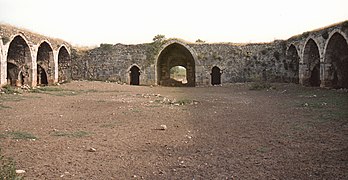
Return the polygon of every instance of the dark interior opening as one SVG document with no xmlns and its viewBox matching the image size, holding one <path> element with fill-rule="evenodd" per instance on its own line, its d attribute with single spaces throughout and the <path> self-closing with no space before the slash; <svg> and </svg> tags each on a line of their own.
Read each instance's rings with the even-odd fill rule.
<svg viewBox="0 0 348 180">
<path fill-rule="evenodd" d="M 220 68 L 219 68 L 215 66 L 212 68 L 211 79 L 211 84 L 214 85 L 220 85 L 221 83 L 221 73 L 222 75 Z"/>
<path fill-rule="evenodd" d="M 309 73 L 308 76 L 304 77 L 304 85 L 315 86 L 320 86 L 321 81 L 320 78 L 320 60 L 319 49 L 317 45 L 313 39 L 310 39 L 305 46 L 304 51 L 304 63 L 306 66 Z"/>
<path fill-rule="evenodd" d="M 311 86 L 316 86 L 314 87 L 320 86 L 321 81 L 320 80 L 320 64 L 318 63 L 313 69 L 311 72 L 311 75 L 309 81 Z"/>
<path fill-rule="evenodd" d="M 21 86 L 23 82 L 19 79 L 18 80 L 19 71 L 18 66 L 14 65 L 16 64 L 11 63 L 7 63 L 7 80 L 9 85 L 14 86 Z M 22 77 L 21 78 L 22 80 Z"/>
<path fill-rule="evenodd" d="M 331 64 L 330 69 L 325 73 L 329 73 L 328 78 L 330 79 L 326 79 L 328 82 L 328 86 L 330 86 L 334 88 L 348 88 L 348 45 L 346 41 L 342 35 L 338 33 L 335 33 L 330 39 L 327 46 L 325 57 L 325 63 Z"/>
<path fill-rule="evenodd" d="M 42 67 L 38 65 L 37 68 L 37 84 L 40 85 L 48 85 L 48 81 L 46 72 L 45 71 Z"/>
<path fill-rule="evenodd" d="M 137 66 L 133 66 L 130 70 L 130 85 L 139 85 L 140 83 L 140 70 Z"/>
</svg>

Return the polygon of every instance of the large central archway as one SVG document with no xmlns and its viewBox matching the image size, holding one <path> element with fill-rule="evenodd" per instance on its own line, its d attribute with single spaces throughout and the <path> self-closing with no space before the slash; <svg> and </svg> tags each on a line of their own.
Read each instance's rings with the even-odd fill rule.
<svg viewBox="0 0 348 180">
<path fill-rule="evenodd" d="M 193 56 L 189 50 L 184 46 L 182 44 L 176 43 L 172 43 L 163 49 L 158 57 L 157 62 L 157 83 L 158 85 L 167 86 L 179 86 L 194 87 L 195 85 L 195 61 Z M 170 77 L 170 69 L 176 66 L 181 66 L 185 68 L 186 70 L 187 83 L 183 83 L 180 81 L 175 80 Z"/>
</svg>

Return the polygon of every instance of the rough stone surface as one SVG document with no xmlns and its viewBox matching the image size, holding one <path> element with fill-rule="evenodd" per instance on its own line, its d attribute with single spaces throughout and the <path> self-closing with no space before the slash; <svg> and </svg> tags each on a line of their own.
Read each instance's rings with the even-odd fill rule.
<svg viewBox="0 0 348 180">
<path fill-rule="evenodd" d="M 46 37 L 4 25 L 0 26 L 0 34 L 2 38 L 1 51 L 1 84 L 28 84 L 32 86 L 42 83 L 41 79 L 46 77 L 42 72 L 46 72 L 47 80 L 51 83 L 63 82 L 71 78 L 78 79 L 109 81 L 131 84 L 131 77 L 137 77 L 135 84 L 179 86 L 182 85 L 169 77 L 170 68 L 178 65 L 186 67 L 188 83 L 184 86 L 212 85 L 212 68 L 219 68 L 221 77 L 216 77 L 221 81 L 217 84 L 253 81 L 288 82 L 299 83 L 304 85 L 341 88 L 348 88 L 348 74 L 345 70 L 348 66 L 348 20 L 331 26 L 297 35 L 287 40 L 278 40 L 268 43 L 243 44 L 223 43 L 192 43 L 177 39 L 170 39 L 163 42 L 162 46 L 158 47 L 151 43 L 132 45 L 114 44 L 103 44 L 99 47 L 87 50 L 72 49 L 70 54 L 70 46 L 63 41 Z M 21 37 L 25 42 L 20 46 L 28 46 L 31 56 L 24 56 L 26 51 L 16 48 L 19 52 L 14 54 L 24 54 L 17 58 L 17 63 L 9 64 L 11 70 L 7 76 L 7 62 L 16 62 L 16 58 L 7 57 L 8 52 L 15 51 L 9 45 L 15 37 Z M 51 48 L 42 53 L 38 53 L 43 40 Z M 135 66 L 141 70 L 135 75 L 131 75 L 131 69 Z M 53 53 L 53 64 L 51 56 L 46 55 L 44 59 L 40 58 L 45 54 Z M 61 52 L 61 46 L 65 47 Z"/>
<path fill-rule="evenodd" d="M 162 84 L 158 78 L 158 68 L 157 61 L 163 51 L 172 44 L 180 44 L 187 48 L 195 60 L 195 64 L 193 68 L 195 69 L 195 85 L 211 85 L 211 78 L 212 68 L 215 66 L 221 70 L 221 84 L 228 83 L 255 81 L 286 82 L 300 83 L 306 85 L 310 85 L 309 69 L 313 70 L 315 65 L 309 65 L 303 62 L 305 58 L 315 56 L 304 50 L 310 38 L 317 44 L 319 53 L 318 64 L 320 61 L 320 68 L 317 79 L 320 79 L 319 84 L 324 87 L 330 87 L 332 83 L 327 82 L 330 63 L 325 63 L 324 57 L 327 50 L 325 49 L 331 37 L 336 33 L 343 37 L 343 40 L 347 43 L 348 25 L 348 21 L 295 36 L 287 40 L 279 40 L 269 43 L 247 44 L 219 43 L 210 44 L 204 43 L 189 43 L 182 40 L 172 39 L 162 46 L 159 52 L 155 58 L 148 56 L 150 44 L 134 45 L 123 45 L 119 44 L 105 46 L 109 48 L 106 48 L 102 46 L 85 52 L 73 61 L 74 65 L 73 77 L 79 79 L 87 79 L 117 81 L 129 83 L 129 70 L 134 63 L 141 69 L 140 80 L 140 84 Z M 348 76 L 344 74 L 336 76 L 342 81 L 348 81 L 343 76 Z M 180 60 L 180 54 L 175 58 Z M 348 65 L 343 63 L 344 67 Z M 344 49 L 341 51 L 348 51 Z M 344 59 L 344 52 L 342 58 Z M 343 62 L 348 60 L 341 60 Z"/>
<path fill-rule="evenodd" d="M 24 85 L 29 85 L 33 87 L 39 84 L 51 84 L 66 81 L 71 78 L 71 68 L 70 66 L 71 62 L 70 53 L 71 45 L 63 40 L 48 37 L 25 30 L 10 26 L 11 25 L 0 24 L 0 53 L 0 85 L 5 85 L 7 84 L 19 86 Z M 45 80 L 41 79 L 45 77 Z"/>
</svg>

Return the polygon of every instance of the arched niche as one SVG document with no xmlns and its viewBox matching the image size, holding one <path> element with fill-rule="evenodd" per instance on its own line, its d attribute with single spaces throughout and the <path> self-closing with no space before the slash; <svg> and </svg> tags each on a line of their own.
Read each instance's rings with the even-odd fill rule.
<svg viewBox="0 0 348 180">
<path fill-rule="evenodd" d="M 348 45 L 346 40 L 340 33 L 336 32 L 329 38 L 325 51 L 324 61 L 325 65 L 325 86 L 329 87 L 338 88 L 348 88 Z"/>
<path fill-rule="evenodd" d="M 320 55 L 318 46 L 314 40 L 313 39 L 309 39 L 305 45 L 303 55 L 303 65 L 304 65 L 306 69 L 305 73 L 307 73 L 302 77 L 304 78 L 302 82 L 303 82 L 304 85 L 313 86 L 320 86 L 321 81 L 320 78 Z"/>
<path fill-rule="evenodd" d="M 300 58 L 298 52 L 296 48 L 292 43 L 287 50 L 286 56 L 286 60 L 284 64 L 284 68 L 287 74 L 285 80 L 288 82 L 295 83 L 299 83 L 299 66 Z"/>
<path fill-rule="evenodd" d="M 221 83 L 221 75 L 222 73 L 220 68 L 216 66 L 215 65 L 212 69 L 211 76 L 211 85 L 220 85 Z"/>
<path fill-rule="evenodd" d="M 37 54 L 37 84 L 45 85 L 49 84 L 53 84 L 54 80 L 54 69 L 55 71 L 54 62 L 54 58 L 53 51 L 51 46 L 48 42 L 44 41 L 39 46 Z"/>
<path fill-rule="evenodd" d="M 58 53 L 58 82 L 65 82 L 71 80 L 71 72 L 70 68 L 71 62 L 71 58 L 69 53 L 66 47 L 65 46 L 61 46 Z"/>
<path fill-rule="evenodd" d="M 140 85 L 140 68 L 138 66 L 134 65 L 130 68 L 129 73 L 129 74 L 130 82 L 129 80 L 130 85 Z"/>
<path fill-rule="evenodd" d="M 32 85 L 32 63 L 31 52 L 26 40 L 20 35 L 18 35 L 14 37 L 10 43 L 8 50 L 7 57 L 7 80 L 8 84 L 16 86 L 27 85 Z"/>
</svg>

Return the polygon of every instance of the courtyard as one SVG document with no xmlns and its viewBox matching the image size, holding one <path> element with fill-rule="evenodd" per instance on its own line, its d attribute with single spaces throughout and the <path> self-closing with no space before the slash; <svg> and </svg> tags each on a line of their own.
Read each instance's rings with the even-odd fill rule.
<svg viewBox="0 0 348 180">
<path fill-rule="evenodd" d="M 348 179 L 348 97 L 347 90 L 341 89 L 334 90 L 290 84 L 239 83 L 213 87 L 174 87 L 121 85 L 116 83 L 94 81 L 73 81 L 56 86 L 41 87 L 25 91 L 21 90 L 0 94 L 0 146 L 5 157 L 11 157 L 16 163 L 16 169 L 26 171 L 20 175 L 28 179 Z"/>
</svg>

